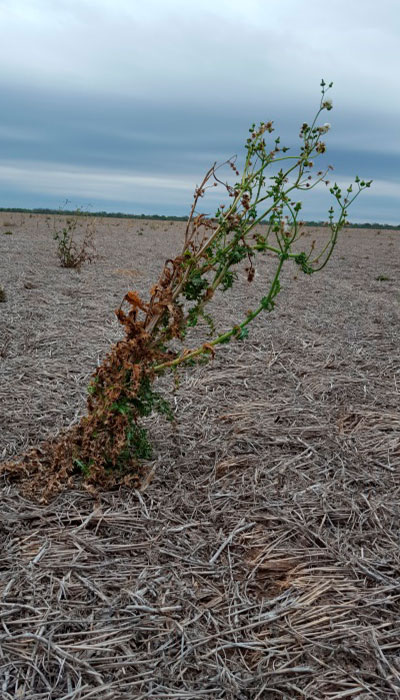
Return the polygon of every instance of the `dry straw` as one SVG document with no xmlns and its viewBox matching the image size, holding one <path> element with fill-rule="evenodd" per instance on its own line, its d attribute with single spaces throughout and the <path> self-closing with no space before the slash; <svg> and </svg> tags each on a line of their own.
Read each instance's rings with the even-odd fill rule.
<svg viewBox="0 0 400 700">
<path fill-rule="evenodd" d="M 100 494 L 97 501 L 79 490 L 69 490 L 47 505 L 34 505 L 3 477 L 0 522 L 1 653 L 0 682 L 2 700 L 21 697 L 70 700 L 152 698 L 230 699 L 339 698 L 396 700 L 400 686 L 400 615 L 399 506 L 400 432 L 398 351 L 400 335 L 392 302 L 393 290 L 376 282 L 375 265 L 395 275 L 398 240 L 385 233 L 346 231 L 337 254 L 324 274 L 301 286 L 288 277 L 282 295 L 282 314 L 268 316 L 268 325 L 257 324 L 245 346 L 230 345 L 208 365 L 183 370 L 176 399 L 180 419 L 174 429 L 159 416 L 147 420 L 156 453 L 141 491 L 122 490 Z M 91 367 L 93 346 L 106 350 L 118 327 L 102 324 L 104 301 L 120 293 L 120 279 L 113 272 L 120 265 L 113 227 L 108 233 L 105 222 L 101 240 L 102 262 L 70 282 L 55 265 L 48 286 L 21 290 L 19 298 L 11 296 L 5 312 L 29 332 L 12 334 L 3 354 L 1 391 L 5 445 L 17 455 L 23 445 L 76 418 L 85 406 L 79 389 Z M 158 263 L 149 256 L 156 239 L 164 257 L 182 233 L 159 229 L 138 238 L 128 229 L 119 232 L 124 245 L 150 265 L 141 284 L 145 288 Z M 217 327 L 228 327 L 240 309 L 246 308 L 246 279 L 239 280 L 229 299 L 222 297 L 216 315 Z M 53 293 L 40 329 L 28 301 L 46 296 L 51 288 Z M 373 255 L 354 269 L 361 242 Z M 24 263 L 28 264 L 33 239 L 27 224 Z M 253 283 L 261 292 L 264 269 Z M 87 324 L 87 308 L 92 308 L 93 324 Z M 61 386 L 54 384 L 54 376 L 64 376 Z M 39 231 L 38 248 L 46 239 Z"/>
</svg>

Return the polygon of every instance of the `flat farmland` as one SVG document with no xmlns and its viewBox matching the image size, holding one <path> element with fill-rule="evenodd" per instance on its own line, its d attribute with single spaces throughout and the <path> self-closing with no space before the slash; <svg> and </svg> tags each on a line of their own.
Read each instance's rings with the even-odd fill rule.
<svg viewBox="0 0 400 700">
<path fill-rule="evenodd" d="M 164 375 L 158 387 L 172 404 L 177 423 L 170 424 L 158 416 L 147 420 L 154 452 L 141 491 L 116 490 L 92 496 L 76 484 L 45 505 L 32 502 L 5 473 L 1 477 L 0 538 L 0 683 L 2 698 L 91 699 L 172 698 L 256 700 L 282 698 L 398 698 L 400 693 L 400 480 L 400 230 L 349 229 L 344 231 L 326 269 L 307 277 L 294 265 L 287 265 L 274 312 L 260 316 L 249 328 L 249 339 L 220 347 L 213 362 L 180 370 L 179 387 Z M 85 411 L 86 389 L 92 371 L 122 334 L 114 312 L 130 288 L 144 294 L 154 284 L 166 259 L 175 256 L 182 246 L 184 222 L 100 218 L 95 221 L 97 260 L 78 271 L 60 268 L 51 232 L 63 225 L 63 217 L 0 213 L 0 281 L 7 298 L 0 306 L 0 460 L 11 459 L 77 421 Z M 214 316 L 218 332 L 233 327 L 265 293 L 274 260 L 262 258 L 251 285 L 239 270 L 237 286 L 216 298 Z M 324 240 L 327 230 L 307 228 L 299 249 Z M 207 338 L 207 327 L 197 327 L 185 347 Z M 78 238 L 87 224 L 82 218 Z"/>
</svg>

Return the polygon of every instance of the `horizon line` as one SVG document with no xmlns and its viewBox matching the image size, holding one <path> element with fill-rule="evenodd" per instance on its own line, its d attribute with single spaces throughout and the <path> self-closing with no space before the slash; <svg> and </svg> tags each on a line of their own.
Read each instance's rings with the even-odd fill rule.
<svg viewBox="0 0 400 700">
<path fill-rule="evenodd" d="M 187 221 L 189 216 L 158 214 L 138 214 L 119 212 L 112 212 L 104 210 L 98 211 L 90 211 L 77 208 L 72 210 L 66 209 L 56 209 L 48 207 L 22 208 L 24 207 L 0 207 L 0 213 L 12 213 L 43 214 L 64 215 L 69 216 L 73 215 L 78 216 L 85 216 L 111 218 L 124 218 L 172 221 Z M 361 228 L 400 229 L 400 224 L 385 224 L 367 221 L 363 222 L 350 222 L 344 227 Z M 329 222 L 321 220 L 306 220 L 301 222 L 307 226 L 328 226 Z M 260 222 L 265 224 L 267 222 Z"/>
</svg>

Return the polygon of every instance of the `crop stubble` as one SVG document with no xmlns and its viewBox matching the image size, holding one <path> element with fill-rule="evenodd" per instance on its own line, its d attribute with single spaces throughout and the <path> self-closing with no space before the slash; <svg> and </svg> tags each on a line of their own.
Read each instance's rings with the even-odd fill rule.
<svg viewBox="0 0 400 700">
<path fill-rule="evenodd" d="M 45 506 L 30 503 L 3 477 L 0 519 L 0 589 L 1 595 L 0 678 L 1 698 L 63 698 L 67 700 L 149 698 L 316 698 L 397 698 L 400 694 L 399 468 L 400 464 L 399 231 L 350 230 L 343 233 L 334 257 L 324 273 L 307 279 L 293 267 L 284 275 L 284 289 L 274 314 L 261 317 L 245 343 L 230 343 L 210 364 L 181 371 L 181 386 L 171 396 L 178 420 L 175 428 L 158 417 L 148 421 L 155 450 L 142 491 L 101 493 L 96 501 L 79 489 L 65 492 Z M 121 332 L 112 312 L 130 287 L 145 291 L 155 279 L 165 259 L 181 247 L 182 223 L 102 219 L 97 224 L 98 261 L 77 272 L 58 267 L 45 216 L 4 215 L 14 235 L 0 238 L 1 282 L 7 291 L 7 302 L 0 307 L 1 439 L 0 453 L 5 460 L 75 421 L 84 409 L 85 391 L 91 370 Z M 235 291 L 219 299 L 218 329 L 228 328 L 250 305 L 254 291 L 243 279 Z M 253 283 L 261 294 L 267 262 Z M 169 382 L 164 377 L 160 382 L 167 393 Z"/>
</svg>

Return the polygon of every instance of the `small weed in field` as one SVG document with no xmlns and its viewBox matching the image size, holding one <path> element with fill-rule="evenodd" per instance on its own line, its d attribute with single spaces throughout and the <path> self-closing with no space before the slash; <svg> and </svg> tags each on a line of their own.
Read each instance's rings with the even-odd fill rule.
<svg viewBox="0 0 400 700">
<path fill-rule="evenodd" d="M 391 278 L 385 275 L 380 275 L 376 277 L 376 281 L 391 281 Z"/>
<path fill-rule="evenodd" d="M 7 301 L 7 298 L 6 293 L 3 287 L 0 284 L 0 303 L 3 303 Z"/>
<path fill-rule="evenodd" d="M 81 209 L 76 209 L 71 216 L 66 219 L 65 226 L 61 229 L 54 231 L 53 237 L 57 244 L 57 254 L 61 267 L 79 269 L 84 262 L 92 262 L 96 256 L 94 241 L 95 227 L 95 221 L 85 216 Z M 79 223 L 84 220 L 84 233 L 79 245 L 76 240 L 75 236 Z"/>
<path fill-rule="evenodd" d="M 3 235 L 13 235 L 13 232 L 10 230 L 6 230 L 8 231 L 3 231 Z"/>
</svg>

